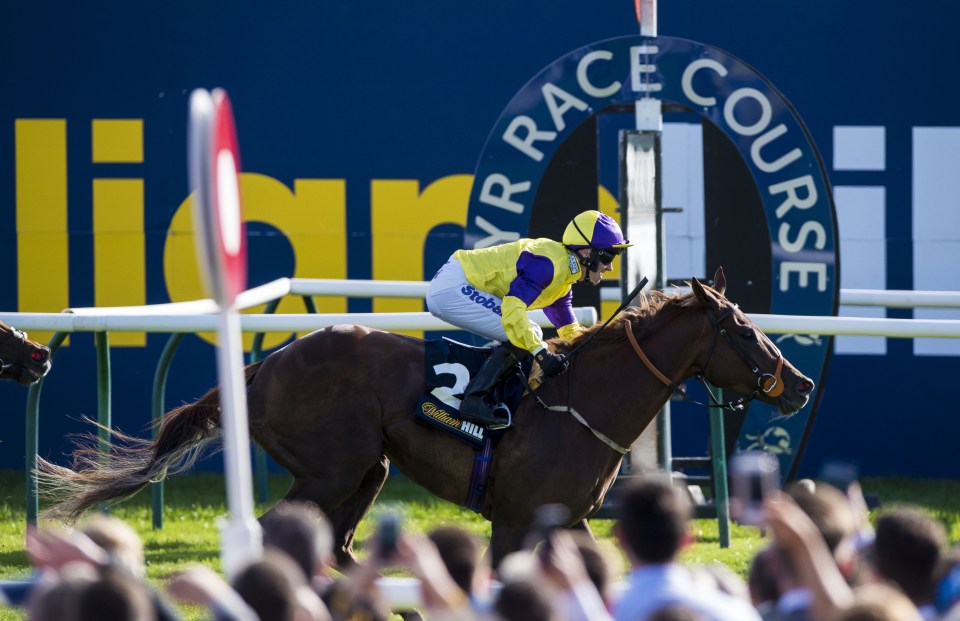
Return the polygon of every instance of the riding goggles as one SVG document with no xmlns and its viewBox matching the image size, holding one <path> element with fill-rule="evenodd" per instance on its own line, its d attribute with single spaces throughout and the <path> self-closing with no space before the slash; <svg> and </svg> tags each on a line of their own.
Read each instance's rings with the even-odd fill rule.
<svg viewBox="0 0 960 621">
<path fill-rule="evenodd" d="M 611 249 L 596 249 L 597 256 L 602 263 L 607 264 L 611 264 L 620 254 L 621 250 L 615 249 L 609 248 Z"/>
</svg>

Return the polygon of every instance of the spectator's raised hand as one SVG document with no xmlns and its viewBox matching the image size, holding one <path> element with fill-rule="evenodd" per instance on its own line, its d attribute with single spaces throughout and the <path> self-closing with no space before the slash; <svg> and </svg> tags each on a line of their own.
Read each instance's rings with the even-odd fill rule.
<svg viewBox="0 0 960 621">
<path fill-rule="evenodd" d="M 86 535 L 77 531 L 66 532 L 53 529 L 48 529 L 41 531 L 35 527 L 29 526 L 26 533 L 25 549 L 33 566 L 41 570 L 47 569 L 57 571 L 65 565 L 72 562 L 82 562 L 99 568 L 109 563 L 109 558 L 106 552 Z"/>
<path fill-rule="evenodd" d="M 790 559 L 802 584 L 811 591 L 813 598 L 811 608 L 813 618 L 824 618 L 849 604 L 852 600 L 852 594 L 820 533 L 811 519 L 786 493 L 775 492 L 764 503 L 764 520 L 780 550 Z"/>
<path fill-rule="evenodd" d="M 869 519 L 869 508 L 859 481 L 855 481 L 850 484 L 845 493 L 851 506 L 856 524 L 856 538 L 855 543 L 858 550 L 862 549 L 865 545 L 873 541 L 874 537 L 874 531 Z"/>
<path fill-rule="evenodd" d="M 401 536 L 397 541 L 395 557 L 397 563 L 412 572 L 421 582 L 421 593 L 425 607 L 429 610 L 454 611 L 464 609 L 468 603 L 468 596 L 453 580 L 434 543 L 427 537 L 408 533 Z"/>
<path fill-rule="evenodd" d="M 589 582 L 589 578 L 581 556 L 569 533 L 561 529 L 557 529 L 551 533 L 548 540 L 542 542 L 540 551 L 541 569 L 548 580 L 561 591 L 572 591 L 575 586 L 584 582 Z"/>
<path fill-rule="evenodd" d="M 184 603 L 206 606 L 210 606 L 220 598 L 232 591 L 231 587 L 213 570 L 203 565 L 193 565 L 174 575 L 166 584 L 166 591 L 175 599 Z"/>
<path fill-rule="evenodd" d="M 571 620 L 601 620 L 610 618 L 601 595 L 591 581 L 582 557 L 570 533 L 562 529 L 555 529 L 541 545 L 539 555 L 541 571 L 546 580 L 564 595 L 563 601 L 553 602 L 561 618 Z"/>
<path fill-rule="evenodd" d="M 812 521 L 788 495 L 781 492 L 775 492 L 764 504 L 765 524 L 770 530 L 773 537 L 781 549 L 793 553 L 801 552 L 805 547 L 818 542 L 826 549 L 819 532 Z"/>
</svg>

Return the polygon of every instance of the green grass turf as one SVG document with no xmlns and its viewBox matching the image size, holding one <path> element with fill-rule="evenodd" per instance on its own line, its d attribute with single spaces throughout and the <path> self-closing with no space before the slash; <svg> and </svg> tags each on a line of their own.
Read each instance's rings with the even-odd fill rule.
<svg viewBox="0 0 960 621">
<path fill-rule="evenodd" d="M 220 475 L 199 473 L 168 479 L 165 492 L 164 529 L 152 529 L 150 490 L 146 490 L 113 509 L 113 514 L 133 526 L 143 539 L 149 580 L 158 587 L 173 573 L 191 563 L 202 563 L 220 570 L 218 520 L 227 514 L 224 478 Z M 405 529 L 422 533 L 442 524 L 455 524 L 488 539 L 490 534 L 490 524 L 472 512 L 436 498 L 402 476 L 391 476 L 373 512 L 390 506 L 403 508 Z M 917 504 L 943 522 L 952 543 L 960 542 L 960 480 L 866 479 L 864 490 L 877 494 L 885 506 L 900 503 Z M 0 471 L 0 580 L 26 576 L 30 569 L 23 548 L 25 525 L 25 483 L 21 471 Z M 698 542 L 684 553 L 683 560 L 693 563 L 721 563 L 743 576 L 753 555 L 765 542 L 757 529 L 733 525 L 731 547 L 720 549 L 718 526 L 715 520 L 694 520 L 693 529 Z M 595 520 L 590 523 L 597 537 L 621 570 L 626 568 L 626 562 L 611 538 L 612 520 Z M 282 496 L 289 482 L 289 476 L 276 474 L 270 477 L 270 500 L 267 505 L 257 507 L 258 515 Z M 375 520 L 368 516 L 358 528 L 356 550 L 361 557 L 365 556 L 364 543 L 370 534 Z M 0 621 L 25 618 L 21 612 L 0 609 Z M 187 609 L 186 616 L 190 619 L 204 618 L 200 610 Z"/>
</svg>

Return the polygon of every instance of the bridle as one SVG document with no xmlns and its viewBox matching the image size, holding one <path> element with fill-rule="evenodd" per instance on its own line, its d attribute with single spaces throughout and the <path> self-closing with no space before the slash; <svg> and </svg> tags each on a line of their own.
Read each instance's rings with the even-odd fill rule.
<svg viewBox="0 0 960 621">
<path fill-rule="evenodd" d="M 19 381 L 26 370 L 24 363 L 24 359 L 26 355 L 27 334 L 20 330 L 11 326 L 6 326 L 9 330 L 0 335 L 0 345 L 12 338 L 17 339 L 19 343 L 18 353 L 14 360 L 10 362 L 0 358 L 0 370 L 15 380 Z"/>
<path fill-rule="evenodd" d="M 710 398 L 711 404 L 702 403 L 691 397 L 657 369 L 642 350 L 634 334 L 629 320 L 624 321 L 626 334 L 635 352 L 644 364 L 662 383 L 671 388 L 674 393 L 697 405 L 710 408 L 719 408 L 730 411 L 742 411 L 746 405 L 758 397 L 762 393 L 773 398 L 779 397 L 783 392 L 784 387 L 781 375 L 783 363 L 783 354 L 777 350 L 778 362 L 774 374 L 761 372 L 759 366 L 755 364 L 749 355 L 741 350 L 726 329 L 720 325 L 725 319 L 733 314 L 736 306 L 732 305 L 726 307 L 720 315 L 715 315 L 712 309 L 704 309 L 712 325 L 714 335 L 706 359 L 699 372 L 695 376 L 704 386 Z M 708 367 L 720 336 L 724 337 L 730 346 L 747 365 L 757 377 L 757 386 L 751 394 L 730 402 L 722 403 L 711 390 L 704 375 Z"/>
</svg>

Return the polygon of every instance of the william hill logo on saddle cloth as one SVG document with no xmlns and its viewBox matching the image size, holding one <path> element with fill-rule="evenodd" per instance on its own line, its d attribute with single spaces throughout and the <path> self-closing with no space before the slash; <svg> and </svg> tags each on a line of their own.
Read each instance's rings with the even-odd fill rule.
<svg viewBox="0 0 960 621">
<path fill-rule="evenodd" d="M 482 447 L 490 432 L 479 425 L 458 419 L 460 400 L 470 379 L 480 368 L 488 356 L 489 349 L 469 346 L 445 339 L 427 341 L 425 348 L 425 393 L 420 400 L 415 411 L 417 419 L 429 425 L 445 431 L 478 448 Z M 520 402 L 526 389 L 526 384 L 517 373 L 509 376 L 494 389 L 494 398 L 505 403 L 513 411 Z M 527 361 L 522 366 L 523 377 L 529 375 L 531 363 Z"/>
<path fill-rule="evenodd" d="M 452 416 L 444 409 L 436 404 L 424 398 L 419 405 L 418 413 L 430 420 L 436 426 L 455 433 L 474 443 L 481 445 L 485 437 L 485 429 L 473 423 L 461 420 Z"/>
</svg>

